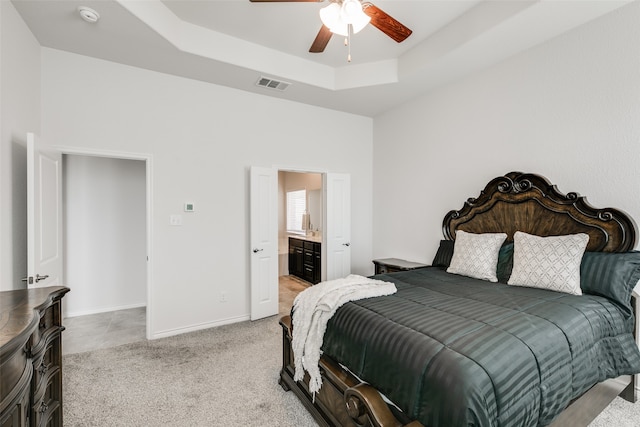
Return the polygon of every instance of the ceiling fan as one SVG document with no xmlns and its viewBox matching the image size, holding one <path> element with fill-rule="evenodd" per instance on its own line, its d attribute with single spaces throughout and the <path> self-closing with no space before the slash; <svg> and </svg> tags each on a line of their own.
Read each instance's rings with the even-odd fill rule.
<svg viewBox="0 0 640 427">
<path fill-rule="evenodd" d="M 333 33 L 349 37 L 351 33 L 356 33 L 369 23 L 397 42 L 403 42 L 413 31 L 368 1 L 354 0 L 329 0 L 330 4 L 319 11 L 323 24 L 311 46 L 308 52 L 319 53 L 324 51 Z M 321 2 L 324 0 L 249 0 L 253 2 Z"/>
</svg>

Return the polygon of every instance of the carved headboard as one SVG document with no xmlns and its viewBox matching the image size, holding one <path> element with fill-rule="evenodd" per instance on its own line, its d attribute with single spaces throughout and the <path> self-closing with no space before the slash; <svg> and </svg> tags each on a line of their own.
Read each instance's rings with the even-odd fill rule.
<svg viewBox="0 0 640 427">
<path fill-rule="evenodd" d="M 586 233 L 590 236 L 587 251 L 622 252 L 633 250 L 638 232 L 634 220 L 624 212 L 613 208 L 598 209 L 590 205 L 585 198 L 574 192 L 563 194 L 545 178 L 536 174 L 512 172 L 504 176 L 496 178 L 489 182 L 477 198 L 469 198 L 461 209 L 450 211 L 445 217 L 443 223 L 443 233 L 446 239 L 453 240 L 458 229 L 474 233 L 504 232 L 508 234 L 507 241 L 512 241 L 514 232 L 520 231 L 535 235 L 544 236 Z"/>
</svg>

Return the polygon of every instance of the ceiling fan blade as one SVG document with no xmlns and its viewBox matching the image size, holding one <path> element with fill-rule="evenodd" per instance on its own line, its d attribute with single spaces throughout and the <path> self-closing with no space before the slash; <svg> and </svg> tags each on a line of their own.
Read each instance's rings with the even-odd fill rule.
<svg viewBox="0 0 640 427">
<path fill-rule="evenodd" d="M 322 25 L 322 26 L 318 33 L 309 50 L 309 52 L 314 53 L 320 53 L 324 51 L 332 35 L 332 33 L 326 25 Z"/>
<path fill-rule="evenodd" d="M 374 26 L 399 43 L 403 41 L 412 34 L 412 30 L 407 27 L 368 1 L 363 4 L 363 10 L 371 19 L 370 23 Z"/>
</svg>

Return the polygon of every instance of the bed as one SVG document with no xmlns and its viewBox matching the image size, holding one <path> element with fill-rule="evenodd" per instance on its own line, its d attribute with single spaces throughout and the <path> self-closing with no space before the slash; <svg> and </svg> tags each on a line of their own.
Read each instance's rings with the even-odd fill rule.
<svg viewBox="0 0 640 427">
<path fill-rule="evenodd" d="M 469 198 L 461 209 L 448 212 L 443 221 L 443 238 L 431 267 L 405 272 L 377 275 L 377 279 L 394 282 L 399 291 L 394 295 L 352 302 L 342 306 L 328 323 L 320 365 L 324 385 L 314 397 L 309 393 L 306 381 L 294 382 L 291 316 L 283 316 L 283 364 L 279 381 L 282 387 L 295 393 L 321 426 L 391 426 L 430 427 L 466 425 L 484 426 L 587 425 L 617 396 L 636 402 L 636 373 L 640 372 L 640 359 L 635 328 L 636 301 L 631 292 L 640 277 L 640 253 L 632 251 L 636 243 L 637 227 L 632 218 L 616 208 L 596 209 L 576 193 L 563 194 L 543 176 L 514 172 L 491 180 L 477 198 Z M 528 261 L 535 263 L 539 253 L 524 251 L 539 244 L 578 238 L 584 245 L 578 255 L 579 289 L 546 290 L 518 282 Z M 463 240 L 505 234 L 496 248 L 495 282 L 451 273 L 459 263 Z"/>
</svg>

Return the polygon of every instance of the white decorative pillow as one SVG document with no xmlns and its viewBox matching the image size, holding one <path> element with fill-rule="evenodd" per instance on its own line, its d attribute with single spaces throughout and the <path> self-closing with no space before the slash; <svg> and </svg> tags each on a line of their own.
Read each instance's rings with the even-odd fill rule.
<svg viewBox="0 0 640 427">
<path fill-rule="evenodd" d="M 580 269 L 581 261 L 589 239 L 588 235 L 583 233 L 571 235 L 542 237 L 528 234 L 523 232 L 517 231 L 514 235 L 513 269 L 508 284 L 518 286 L 541 288 L 576 295 L 582 295 L 580 284 Z"/>
<path fill-rule="evenodd" d="M 494 282 L 498 282 L 496 274 L 499 250 L 507 235 L 504 233 L 486 233 L 480 234 L 468 233 L 458 229 L 456 236 L 453 255 L 449 266 L 446 271 L 452 273 Z"/>
</svg>

